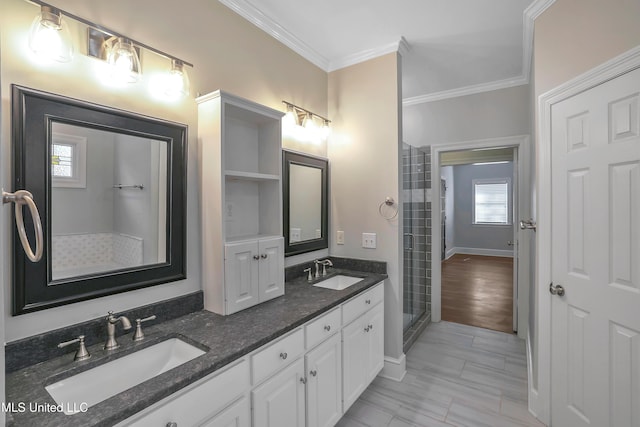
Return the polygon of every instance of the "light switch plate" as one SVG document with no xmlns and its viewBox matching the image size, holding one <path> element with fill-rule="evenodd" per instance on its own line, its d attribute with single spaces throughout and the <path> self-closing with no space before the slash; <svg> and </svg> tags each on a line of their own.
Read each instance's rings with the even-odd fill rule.
<svg viewBox="0 0 640 427">
<path fill-rule="evenodd" d="M 376 233 L 362 233 L 362 247 L 364 248 L 368 248 L 375 249 L 377 246 L 377 238 Z"/>
<path fill-rule="evenodd" d="M 339 245 L 344 245 L 344 231 L 337 231 L 336 242 Z"/>
</svg>

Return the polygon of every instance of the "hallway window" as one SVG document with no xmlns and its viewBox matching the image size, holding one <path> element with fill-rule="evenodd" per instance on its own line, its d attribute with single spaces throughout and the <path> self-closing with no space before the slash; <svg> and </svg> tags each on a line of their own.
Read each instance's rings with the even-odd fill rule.
<svg viewBox="0 0 640 427">
<path fill-rule="evenodd" d="M 509 214 L 510 196 L 510 180 L 506 178 L 502 179 L 484 180 L 477 179 L 473 181 L 473 194 L 474 198 L 473 203 L 474 213 L 473 211 L 474 224 L 508 225 L 511 223 Z"/>
</svg>

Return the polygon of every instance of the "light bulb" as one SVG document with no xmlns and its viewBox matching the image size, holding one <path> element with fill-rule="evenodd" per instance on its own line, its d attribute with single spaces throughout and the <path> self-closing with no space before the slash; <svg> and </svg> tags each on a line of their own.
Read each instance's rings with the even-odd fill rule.
<svg viewBox="0 0 640 427">
<path fill-rule="evenodd" d="M 168 74 L 166 81 L 165 94 L 172 98 L 176 98 L 188 96 L 190 91 L 190 82 L 183 62 L 176 59 L 172 59 L 172 67 Z"/>
<path fill-rule="evenodd" d="M 72 60 L 74 51 L 69 31 L 65 21 L 62 18 L 61 12 L 51 6 L 41 6 L 41 12 L 34 18 L 29 35 L 29 46 L 32 51 L 40 57 L 46 59 L 61 62 L 68 62 Z"/>
<path fill-rule="evenodd" d="M 298 119 L 293 106 L 287 104 L 287 111 L 282 120 L 282 125 L 284 133 L 290 133 L 298 125 L 297 121 Z"/>
<path fill-rule="evenodd" d="M 115 83 L 133 83 L 138 82 L 140 70 L 140 62 L 136 50 L 129 40 L 120 37 L 114 40 L 112 47 L 109 50 L 107 60 L 111 67 L 111 76 Z"/>
</svg>

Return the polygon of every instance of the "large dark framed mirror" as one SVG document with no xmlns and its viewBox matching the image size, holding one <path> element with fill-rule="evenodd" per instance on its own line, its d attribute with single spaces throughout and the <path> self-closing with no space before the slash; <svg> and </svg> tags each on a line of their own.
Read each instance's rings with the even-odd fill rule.
<svg viewBox="0 0 640 427">
<path fill-rule="evenodd" d="M 285 251 L 285 257 L 317 250 L 328 248 L 328 195 L 329 169 L 327 160 L 291 151 L 283 150 L 283 207 Z"/>
<path fill-rule="evenodd" d="M 14 233 L 13 314 L 17 315 L 116 293 L 178 280 L 185 278 L 186 254 L 186 148 L 187 126 L 13 85 L 12 90 L 12 120 L 14 167 L 14 188 L 30 191 L 41 215 L 45 246 L 42 259 L 34 263 L 28 260 Z M 30 215 L 25 215 L 25 230 L 34 230 Z"/>
</svg>

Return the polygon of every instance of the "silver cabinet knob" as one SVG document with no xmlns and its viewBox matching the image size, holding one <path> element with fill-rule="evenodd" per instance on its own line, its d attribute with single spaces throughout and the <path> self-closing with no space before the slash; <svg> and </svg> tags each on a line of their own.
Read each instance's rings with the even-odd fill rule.
<svg viewBox="0 0 640 427">
<path fill-rule="evenodd" d="M 365 300 L 365 303 L 369 305 L 371 304 L 371 300 L 370 299 L 366 299 L 368 300 Z"/>
<path fill-rule="evenodd" d="M 364 328 L 365 333 L 366 332 L 369 332 L 370 331 L 370 327 L 368 326 Z"/>
<path fill-rule="evenodd" d="M 178 427 L 178 424 L 175 422 L 168 422 L 166 425 L 166 427 Z"/>
<path fill-rule="evenodd" d="M 368 326 L 371 331 L 373 329 L 373 325 L 371 324 L 368 325 Z"/>
<path fill-rule="evenodd" d="M 307 380 L 305 377 L 302 377 L 301 376 L 300 381 L 302 384 L 306 384 Z"/>
<path fill-rule="evenodd" d="M 331 330 L 331 326 L 329 325 L 325 325 L 324 328 L 325 331 L 329 332 Z"/>
<path fill-rule="evenodd" d="M 262 254 L 261 253 L 260 258 L 265 259 L 268 257 L 268 254 Z"/>
<path fill-rule="evenodd" d="M 285 352 L 281 352 L 283 353 L 280 353 L 280 358 L 284 360 L 286 360 L 288 356 L 289 355 Z"/>
<path fill-rule="evenodd" d="M 260 256 L 259 258 L 259 255 L 253 255 L 253 259 L 255 260 L 259 260 Z"/>
<path fill-rule="evenodd" d="M 560 285 L 554 285 L 552 282 L 549 287 L 549 291 L 552 295 L 556 295 L 561 297 L 565 295 L 565 291 L 563 287 Z"/>
<path fill-rule="evenodd" d="M 311 370 L 310 373 L 311 376 L 315 377 L 317 374 L 317 370 Z"/>
</svg>

